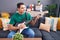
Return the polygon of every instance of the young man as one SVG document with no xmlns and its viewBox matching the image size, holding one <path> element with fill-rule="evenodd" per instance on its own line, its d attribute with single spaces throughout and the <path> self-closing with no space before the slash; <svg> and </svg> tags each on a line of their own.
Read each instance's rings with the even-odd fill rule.
<svg viewBox="0 0 60 40">
<path fill-rule="evenodd" d="M 8 33 L 8 38 L 12 38 L 13 36 L 16 32 L 16 30 L 22 29 L 22 28 L 26 27 L 26 25 L 20 22 L 22 22 L 26 20 L 23 19 L 26 19 L 26 16 L 25 7 L 24 3 L 18 3 L 17 6 L 18 13 L 17 11 L 11 18 L 10 22 L 8 26 L 9 26 L 8 29 L 9 30 L 11 30 L 9 34 Z M 30 38 L 34 37 L 35 34 L 33 30 L 29 28 L 27 28 L 20 34 L 24 34 L 22 35 L 26 36 Z M 31 15 L 29 13 L 27 14 L 27 20 L 26 21 L 28 21 L 32 19 Z M 13 26 L 17 24 L 16 23 L 20 23 L 22 25 L 18 26 Z"/>
</svg>

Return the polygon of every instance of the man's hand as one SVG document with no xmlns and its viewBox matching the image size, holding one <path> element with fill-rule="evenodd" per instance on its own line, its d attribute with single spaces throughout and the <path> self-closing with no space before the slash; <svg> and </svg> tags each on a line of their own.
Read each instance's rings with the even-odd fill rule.
<svg viewBox="0 0 60 40">
<path fill-rule="evenodd" d="M 40 17 L 40 15 L 35 16 L 34 19 L 29 23 L 33 26 L 34 26 L 36 22 L 37 22 Z"/>
<path fill-rule="evenodd" d="M 40 15 L 35 16 L 36 19 L 39 19 L 40 17 Z"/>
<path fill-rule="evenodd" d="M 12 29 L 12 25 L 8 24 L 8 30 L 11 30 Z"/>
</svg>

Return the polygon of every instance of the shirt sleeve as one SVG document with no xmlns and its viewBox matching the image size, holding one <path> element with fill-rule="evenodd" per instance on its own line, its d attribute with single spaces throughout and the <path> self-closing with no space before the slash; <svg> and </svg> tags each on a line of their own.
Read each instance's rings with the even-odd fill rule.
<svg viewBox="0 0 60 40">
<path fill-rule="evenodd" d="M 13 16 L 12 16 L 10 20 L 10 23 L 8 23 L 14 25 L 15 24 L 15 20 Z"/>
<path fill-rule="evenodd" d="M 28 20 L 32 20 L 32 15 L 31 17 L 30 13 L 28 13 Z"/>
<path fill-rule="evenodd" d="M 30 22 L 28 21 L 32 20 L 32 17 L 29 12 L 27 16 L 27 21 Z M 26 24 L 26 26 L 29 26 L 31 24 Z"/>
</svg>

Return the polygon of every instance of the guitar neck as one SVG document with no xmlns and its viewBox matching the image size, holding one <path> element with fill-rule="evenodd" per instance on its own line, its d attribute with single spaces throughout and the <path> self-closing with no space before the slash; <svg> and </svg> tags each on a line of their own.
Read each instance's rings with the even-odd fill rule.
<svg viewBox="0 0 60 40">
<path fill-rule="evenodd" d="M 25 25 L 29 24 L 31 21 L 31 20 L 24 22 Z"/>
<path fill-rule="evenodd" d="M 26 21 L 24 24 L 27 25 L 28 24 L 33 20 L 35 20 L 35 17 L 33 17 L 32 20 Z M 38 15 L 41 16 L 41 14 Z"/>
</svg>

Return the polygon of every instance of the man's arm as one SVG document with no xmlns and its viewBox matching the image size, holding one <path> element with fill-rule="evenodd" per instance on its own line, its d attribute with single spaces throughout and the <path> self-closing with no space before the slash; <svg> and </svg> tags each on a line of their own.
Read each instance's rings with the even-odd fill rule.
<svg viewBox="0 0 60 40">
<path fill-rule="evenodd" d="M 15 19 L 15 15 L 13 15 L 10 20 L 9 24 L 8 25 L 8 30 L 16 30 L 20 28 L 18 27 L 12 26 L 16 23 Z"/>
<path fill-rule="evenodd" d="M 34 17 L 34 19 L 32 19 L 30 23 L 32 26 L 35 25 L 35 24 L 39 18 L 39 16 L 35 16 L 37 17 Z"/>
<path fill-rule="evenodd" d="M 23 23 L 20 23 L 20 25 L 16 27 L 11 24 L 8 25 L 8 30 L 13 30 L 22 29 L 26 27 L 27 26 Z"/>
<path fill-rule="evenodd" d="M 8 25 L 8 30 L 16 30 L 20 28 L 18 27 L 16 27 L 11 24 Z"/>
<path fill-rule="evenodd" d="M 35 25 L 35 24 L 40 17 L 40 15 L 38 15 L 33 18 L 32 17 L 29 12 L 29 20 L 31 20 L 29 24 L 34 25 Z"/>
</svg>

